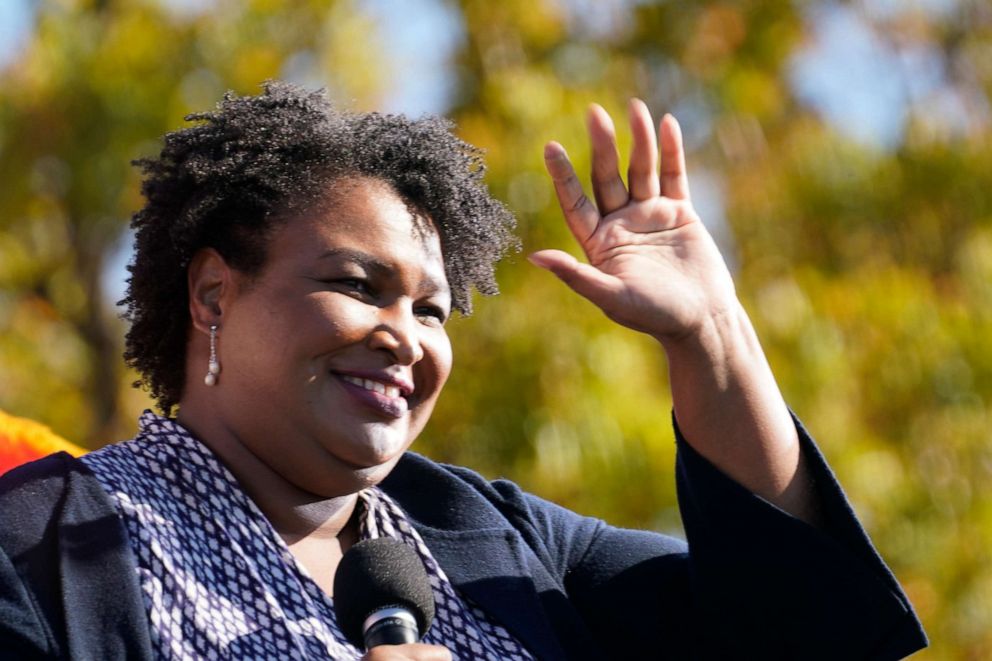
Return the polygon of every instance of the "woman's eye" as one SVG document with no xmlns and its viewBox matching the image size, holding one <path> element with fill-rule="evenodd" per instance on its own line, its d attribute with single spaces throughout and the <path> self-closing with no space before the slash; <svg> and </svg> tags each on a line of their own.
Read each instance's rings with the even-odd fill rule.
<svg viewBox="0 0 992 661">
<path fill-rule="evenodd" d="M 373 294 L 370 284 L 365 280 L 358 278 L 337 278 L 324 281 L 331 285 L 344 290 L 347 292 L 365 296 Z"/>
<path fill-rule="evenodd" d="M 414 311 L 418 317 L 427 319 L 438 322 L 442 324 L 447 320 L 447 314 L 443 309 L 437 306 L 429 305 L 419 307 Z"/>
</svg>

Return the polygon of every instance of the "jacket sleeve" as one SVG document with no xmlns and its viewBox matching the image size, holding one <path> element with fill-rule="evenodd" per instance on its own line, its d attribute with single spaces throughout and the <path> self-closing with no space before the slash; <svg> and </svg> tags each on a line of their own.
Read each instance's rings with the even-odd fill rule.
<svg viewBox="0 0 992 661">
<path fill-rule="evenodd" d="M 868 659 L 899 659 L 927 645 L 926 637 L 911 605 L 858 522 L 837 481 L 805 429 L 796 421 L 819 501 L 822 524 L 817 529 L 793 517 L 737 484 L 692 449 L 676 426 L 678 495 L 688 546 L 660 535 L 595 525 L 580 516 L 568 522 L 560 512 L 542 515 L 548 521 L 558 518 L 557 532 L 579 530 L 588 543 L 580 555 L 572 548 L 564 581 L 570 596 L 590 626 L 616 658 L 642 658 L 646 651 L 656 651 L 655 658 Z"/>
<path fill-rule="evenodd" d="M 927 645 L 926 637 L 908 599 L 864 532 L 830 468 L 803 425 L 796 420 L 803 452 L 811 472 L 819 508 L 820 524 L 817 529 L 791 516 L 732 481 L 692 449 L 676 427 L 678 450 L 677 480 L 680 506 L 689 544 L 691 581 L 703 622 L 722 624 L 712 628 L 723 648 L 731 650 L 743 646 L 769 658 L 850 659 L 899 659 Z"/>
</svg>

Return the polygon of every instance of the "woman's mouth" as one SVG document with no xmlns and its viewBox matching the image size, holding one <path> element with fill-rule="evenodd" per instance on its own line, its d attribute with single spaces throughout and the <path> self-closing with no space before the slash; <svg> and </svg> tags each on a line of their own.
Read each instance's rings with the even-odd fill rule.
<svg viewBox="0 0 992 661">
<path fill-rule="evenodd" d="M 375 410 L 396 418 L 402 417 L 408 410 L 408 402 L 401 387 L 397 385 L 376 380 L 352 375 L 337 373 L 336 376 L 343 382 L 346 391 L 354 397 L 361 403 Z"/>
<path fill-rule="evenodd" d="M 391 398 L 395 398 L 400 397 L 400 388 L 397 386 L 389 385 L 369 379 L 364 379 L 347 375 L 341 375 L 341 378 L 347 382 L 362 387 L 366 390 L 373 391 Z"/>
</svg>

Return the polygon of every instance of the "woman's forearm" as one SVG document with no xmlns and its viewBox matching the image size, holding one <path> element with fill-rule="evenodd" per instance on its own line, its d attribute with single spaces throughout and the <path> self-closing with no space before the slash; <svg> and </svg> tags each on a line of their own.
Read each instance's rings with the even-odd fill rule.
<svg viewBox="0 0 992 661">
<path fill-rule="evenodd" d="M 735 481 L 792 515 L 811 523 L 815 517 L 813 496 L 809 476 L 805 468 L 796 429 L 749 319 L 741 306 L 737 306 L 726 314 L 711 320 L 698 333 L 676 340 L 667 339 L 662 342 L 668 358 L 675 417 L 686 440 L 702 455 Z"/>
</svg>

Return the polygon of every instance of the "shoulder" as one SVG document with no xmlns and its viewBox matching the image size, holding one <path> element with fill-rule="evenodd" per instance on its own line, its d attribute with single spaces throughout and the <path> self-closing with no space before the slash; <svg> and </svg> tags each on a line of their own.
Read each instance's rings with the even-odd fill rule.
<svg viewBox="0 0 992 661">
<path fill-rule="evenodd" d="M 656 533 L 616 528 L 595 517 L 584 516 L 526 491 L 512 481 L 505 479 L 490 480 L 468 468 L 438 463 L 414 453 L 407 453 L 381 487 L 399 502 L 413 519 L 421 525 L 444 529 L 474 529 L 511 528 L 520 535 L 529 547 L 551 564 L 559 576 L 576 570 L 580 564 L 590 560 L 611 573 L 624 566 L 652 557 L 682 552 L 685 548 L 684 541 Z"/>
<path fill-rule="evenodd" d="M 0 541 L 10 536 L 24 531 L 24 526 L 34 520 L 45 521 L 49 518 L 51 510 L 57 506 L 73 476 L 80 473 L 88 474 L 86 467 L 77 459 L 65 452 L 59 452 L 17 467 L 0 476 L 0 519 L 5 525 L 0 526 Z"/>
<path fill-rule="evenodd" d="M 468 468 L 435 462 L 418 454 L 408 452 L 380 487 L 402 504 L 409 514 L 423 523 L 441 528 L 454 527 L 492 528 L 506 523 L 516 527 L 535 524 L 544 518 L 559 518 L 563 527 L 581 520 L 599 526 L 598 520 L 582 517 L 526 492 L 513 482 L 505 479 L 490 480 Z"/>
<path fill-rule="evenodd" d="M 0 475 L 0 497 L 24 484 L 35 481 L 39 479 L 44 480 L 63 477 L 70 471 L 73 465 L 81 463 L 74 457 L 66 452 L 60 451 L 20 465 Z"/>
<path fill-rule="evenodd" d="M 60 452 L 15 468 L 0 477 L 0 624 L 0 639 L 17 649 L 26 658 L 59 654 L 64 645 L 65 613 L 64 595 L 77 574 L 66 561 L 67 554 L 79 549 L 84 563 L 91 563 L 95 557 L 79 535 L 83 532 L 90 534 L 103 545 L 121 541 L 113 504 L 82 462 L 65 452 Z"/>
<path fill-rule="evenodd" d="M 113 501 L 84 462 L 63 452 L 20 466 L 0 477 L 0 641 L 26 651 L 16 658 L 46 658 L 70 655 L 92 658 L 151 658 L 145 615 L 126 532 Z"/>
<path fill-rule="evenodd" d="M 59 452 L 15 468 L 0 477 L 0 545 L 11 555 L 36 547 L 53 534 L 53 521 L 64 526 L 105 519 L 116 519 L 116 510 L 113 502 L 84 462 L 65 452 Z"/>
</svg>

